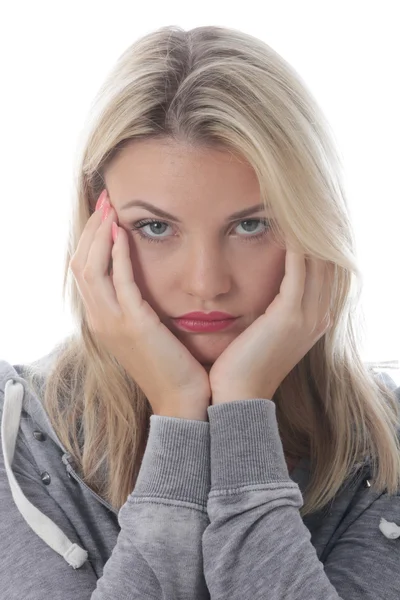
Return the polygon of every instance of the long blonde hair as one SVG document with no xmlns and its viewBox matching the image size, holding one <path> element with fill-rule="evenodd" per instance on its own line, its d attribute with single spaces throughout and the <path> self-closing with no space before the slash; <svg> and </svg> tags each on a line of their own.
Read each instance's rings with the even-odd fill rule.
<svg viewBox="0 0 400 600">
<path fill-rule="evenodd" d="M 220 147 L 243 157 L 253 166 L 259 181 L 262 200 L 272 208 L 275 220 L 271 222 L 277 241 L 288 242 L 304 254 L 332 262 L 335 276 L 331 302 L 333 325 L 282 382 L 274 397 L 282 444 L 287 456 L 310 458 L 312 475 L 301 512 L 303 516 L 324 507 L 365 457 L 370 457 L 373 470 L 372 486 L 396 494 L 400 484 L 400 448 L 397 433 L 399 410 L 395 394 L 360 357 L 365 326 L 359 305 L 362 277 L 356 261 L 354 238 L 343 183 L 342 164 L 331 130 L 315 100 L 295 70 L 266 43 L 237 30 L 205 25 L 188 31 L 176 26 L 162 27 L 136 41 L 121 55 L 93 102 L 78 159 L 76 174 L 76 195 L 65 263 L 63 299 L 70 281 L 70 304 L 77 330 L 59 346 L 59 352 L 46 381 L 42 401 L 57 435 L 74 458 L 86 483 L 118 510 L 126 501 L 135 484 L 145 450 L 152 411 L 147 398 L 115 358 L 104 351 L 89 330 L 84 305 L 68 266 L 104 184 L 104 171 L 121 149 L 133 139 L 165 138 L 203 148 Z"/>
</svg>

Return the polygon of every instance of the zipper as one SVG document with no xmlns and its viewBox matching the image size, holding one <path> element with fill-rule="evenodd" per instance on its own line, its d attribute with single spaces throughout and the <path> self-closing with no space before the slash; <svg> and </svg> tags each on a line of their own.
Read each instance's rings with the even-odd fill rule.
<svg viewBox="0 0 400 600">
<path fill-rule="evenodd" d="M 90 494 L 94 496 L 98 501 L 106 507 L 117 516 L 118 514 L 114 507 L 101 497 L 84 482 L 74 470 L 71 463 L 74 462 L 72 457 L 68 452 L 62 456 L 62 462 L 65 464 L 68 475 L 72 477 L 81 485 L 90 492 Z"/>
</svg>

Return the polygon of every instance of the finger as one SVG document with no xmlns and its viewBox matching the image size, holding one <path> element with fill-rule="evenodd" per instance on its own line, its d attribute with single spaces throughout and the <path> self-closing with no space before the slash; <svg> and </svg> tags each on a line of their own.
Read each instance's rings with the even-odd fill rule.
<svg viewBox="0 0 400 600">
<path fill-rule="evenodd" d="M 320 296 L 322 292 L 324 276 L 324 262 L 313 257 L 307 259 L 307 275 L 304 292 L 303 301 L 303 306 L 304 310 L 311 311 L 314 315 L 319 308 Z"/>
<path fill-rule="evenodd" d="M 115 317 L 120 316 L 121 312 L 112 279 L 108 273 L 113 242 L 111 232 L 111 225 L 117 215 L 112 207 L 105 221 L 102 221 L 100 216 L 100 223 L 94 235 L 88 254 L 86 263 L 79 278 L 82 291 L 86 297 L 86 301 L 90 311 L 94 317 L 103 321 L 106 313 L 111 312 Z M 115 264 L 113 268 L 115 272 Z"/>
<path fill-rule="evenodd" d="M 287 248 L 286 252 L 285 269 L 285 275 L 280 287 L 280 292 L 284 301 L 289 306 L 296 309 L 301 307 L 303 297 L 306 278 L 306 261 L 304 255 Z"/>
<path fill-rule="evenodd" d="M 134 318 L 138 319 L 143 316 L 143 299 L 140 291 L 135 281 L 130 253 L 130 249 L 128 235 L 124 228 L 118 227 L 118 235 L 112 249 L 113 267 L 113 280 L 116 296 L 119 304 L 123 312 L 130 315 Z"/>
<path fill-rule="evenodd" d="M 329 312 L 329 308 L 331 295 L 331 277 L 330 272 L 333 271 L 329 262 L 313 258 L 309 260 L 309 272 L 306 283 L 303 304 L 303 310 L 311 322 L 315 323 L 315 327 L 319 327 L 321 323 L 325 318 Z"/>
<path fill-rule="evenodd" d="M 96 233 L 102 223 L 101 219 L 102 215 L 102 210 L 97 210 L 90 216 L 81 235 L 75 252 L 70 262 L 70 265 L 73 271 L 82 271 L 85 267 L 88 261 L 88 255 Z"/>
<path fill-rule="evenodd" d="M 88 252 L 87 259 L 84 269 L 89 279 L 96 278 L 100 275 L 107 275 L 109 267 L 113 242 L 111 232 L 111 228 L 112 222 L 118 219 L 116 212 L 112 206 L 111 207 L 107 217 L 104 221 L 102 220 L 103 216 L 102 211 L 96 211 L 101 212 L 99 225 L 94 234 L 91 245 Z"/>
</svg>

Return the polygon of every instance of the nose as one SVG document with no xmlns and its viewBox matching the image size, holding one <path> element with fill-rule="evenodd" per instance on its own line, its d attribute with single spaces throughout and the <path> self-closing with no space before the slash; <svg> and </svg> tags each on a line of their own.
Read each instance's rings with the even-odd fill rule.
<svg viewBox="0 0 400 600">
<path fill-rule="evenodd" d="M 185 292 L 206 301 L 214 298 L 222 294 L 226 294 L 231 290 L 232 284 L 232 275 L 230 266 L 227 258 L 219 246 L 204 243 L 193 245 L 186 253 L 184 259 L 184 266 L 182 270 L 182 286 Z"/>
</svg>

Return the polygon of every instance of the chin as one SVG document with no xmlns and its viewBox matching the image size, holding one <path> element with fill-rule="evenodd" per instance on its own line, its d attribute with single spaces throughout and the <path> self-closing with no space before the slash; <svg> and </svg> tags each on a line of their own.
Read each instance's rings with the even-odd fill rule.
<svg viewBox="0 0 400 600">
<path fill-rule="evenodd" d="M 204 339 L 200 340 L 197 337 L 197 340 L 180 338 L 180 340 L 191 353 L 198 362 L 205 368 L 211 369 L 213 364 L 227 347 L 232 340 L 233 339 L 218 339 L 208 340 Z"/>
</svg>

